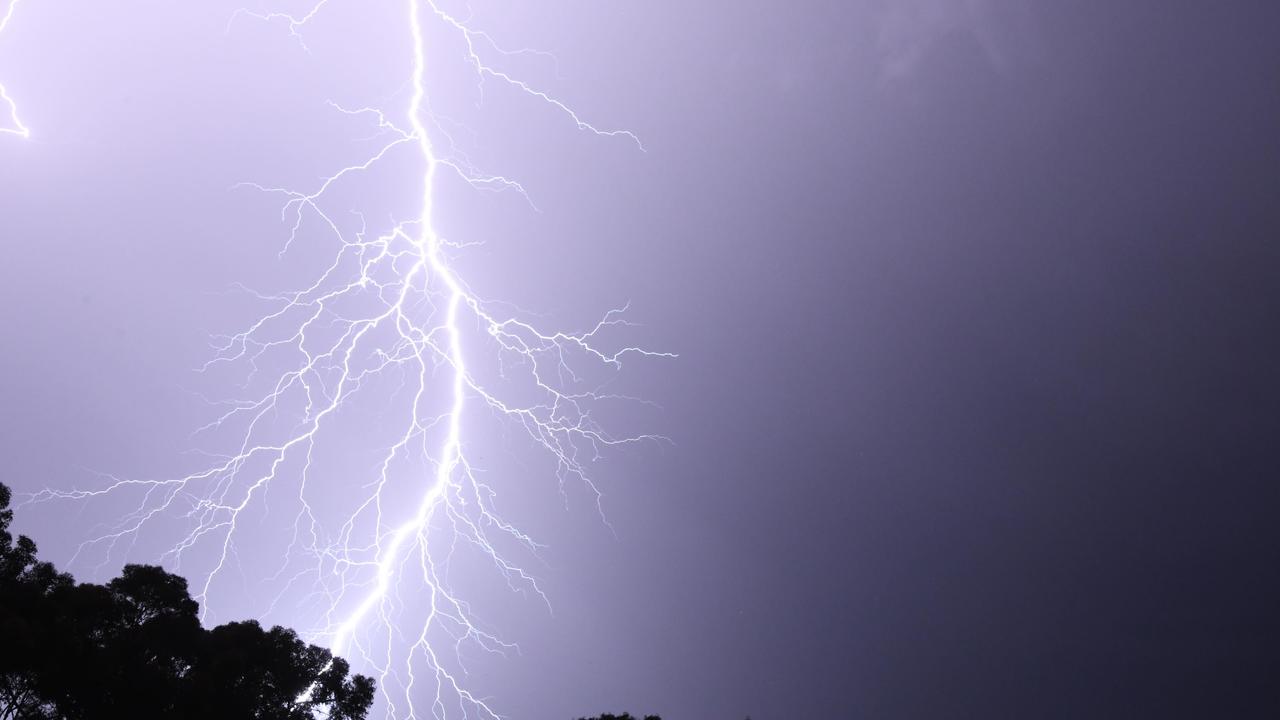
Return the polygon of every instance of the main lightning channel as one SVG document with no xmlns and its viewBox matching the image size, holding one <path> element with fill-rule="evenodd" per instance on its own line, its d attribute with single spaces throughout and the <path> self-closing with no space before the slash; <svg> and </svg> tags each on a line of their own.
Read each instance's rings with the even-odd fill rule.
<svg viewBox="0 0 1280 720">
<path fill-rule="evenodd" d="M 344 653 L 350 636 L 372 608 L 386 596 L 395 564 L 403 546 L 410 536 L 425 527 L 444 489 L 449 482 L 459 458 L 461 438 L 460 424 L 465 403 L 465 368 L 458 325 L 458 311 L 465 295 L 453 273 L 444 265 L 440 253 L 440 238 L 433 225 L 432 210 L 436 173 L 438 166 L 429 136 L 421 120 L 425 93 L 425 54 L 418 0 L 407 0 L 413 44 L 414 66 L 412 77 L 413 92 L 408 111 L 409 122 L 426 167 L 423 182 L 422 206 L 419 218 L 419 233 L 414 242 L 421 258 L 420 265 L 446 285 L 448 295 L 445 324 L 448 341 L 448 357 L 453 379 L 451 385 L 452 402 L 447 417 L 448 429 L 440 452 L 435 478 L 424 495 L 414 517 L 395 530 L 389 543 L 378 559 L 377 581 L 374 589 L 335 631 L 332 646 L 335 653 Z"/>
</svg>

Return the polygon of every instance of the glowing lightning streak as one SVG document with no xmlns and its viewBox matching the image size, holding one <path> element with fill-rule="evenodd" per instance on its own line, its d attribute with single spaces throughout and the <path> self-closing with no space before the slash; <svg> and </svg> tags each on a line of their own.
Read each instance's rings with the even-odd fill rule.
<svg viewBox="0 0 1280 720">
<path fill-rule="evenodd" d="M 372 115 L 391 140 L 362 162 L 342 168 L 309 193 L 254 184 L 257 189 L 286 196 L 282 217 L 292 226 L 282 254 L 299 238 L 306 217 L 315 217 L 340 244 L 337 254 L 315 281 L 301 290 L 257 297 L 280 307 L 224 341 L 210 366 L 234 362 L 248 363 L 251 378 L 283 352 L 295 357 L 258 398 L 236 402 L 205 429 L 243 422 L 238 449 L 201 471 L 174 480 L 115 479 L 99 490 L 45 491 L 34 499 L 88 499 L 142 490 L 139 507 L 104 534 L 82 543 L 81 550 L 104 545 L 107 563 L 119 542 L 133 543 L 144 529 L 169 517 L 189 527 L 162 557 L 178 565 L 198 547 L 212 546 L 212 569 L 204 573 L 197 597 L 206 613 L 214 583 L 236 559 L 234 542 L 250 505 L 264 506 L 266 494 L 292 463 L 300 463 L 293 535 L 274 580 L 285 582 L 267 613 L 296 585 L 312 587 L 307 597 L 320 598 L 323 619 L 313 638 L 377 671 L 388 717 L 419 717 L 415 702 L 423 665 L 434 680 L 435 692 L 427 691 L 432 716 L 498 717 L 486 702 L 460 685 L 459 674 L 439 653 L 434 633 L 452 635 L 456 653 L 465 640 L 493 653 L 515 648 L 481 628 L 447 581 L 448 566 L 460 541 L 491 562 L 513 588 L 526 588 L 546 600 L 535 579 L 503 556 L 495 542 L 501 535 L 531 551 L 538 544 L 495 512 L 494 491 L 477 477 L 464 452 L 462 419 L 468 397 L 521 429 L 556 461 L 559 480 L 578 479 L 601 501 L 585 466 L 606 446 L 661 439 L 651 435 L 611 437 L 594 423 L 592 406 L 619 397 L 584 388 L 573 363 L 583 360 L 616 370 L 625 356 L 675 357 L 631 346 L 607 352 L 598 346 L 600 332 L 627 323 L 613 309 L 589 331 L 547 333 L 522 320 L 494 316 L 453 271 L 445 255 L 446 243 L 432 222 L 438 172 L 444 167 L 477 189 L 508 189 L 528 198 L 522 185 L 503 176 L 478 173 L 466 159 L 439 156 L 426 126 L 425 47 L 421 6 L 461 36 L 471 68 L 563 113 L 582 131 L 640 142 L 629 130 L 600 130 L 557 99 L 482 61 L 477 40 L 504 55 L 527 53 L 506 51 L 429 0 L 407 0 L 413 55 L 407 131 L 396 126 L 381 110 L 333 108 L 352 116 Z M 394 371 L 412 388 L 403 429 L 382 452 L 377 475 L 335 535 L 328 532 L 308 497 L 317 440 L 358 392 Z M 417 218 L 370 239 L 363 218 L 353 238 L 321 205 L 326 193 L 406 147 L 414 147 L 424 167 Z M 474 320 L 499 357 L 513 358 L 538 399 L 513 402 L 475 375 L 464 359 L 463 313 Z M 433 469 L 409 516 L 396 521 L 393 464 L 414 459 Z M 444 368 L 448 374 L 446 406 L 436 415 L 424 411 L 432 368 Z M 293 38 L 329 0 L 322 0 L 301 18 L 275 12 L 255 18 L 285 21 Z M 399 638 L 414 601 L 425 603 L 416 638 Z M 418 572 L 413 599 L 400 593 L 409 576 L 401 571 L 416 549 Z M 281 438 L 271 424 L 281 416 L 296 417 L 295 427 Z M 295 552 L 315 559 L 295 571 Z M 449 539 L 429 542 L 431 533 L 442 528 Z M 355 539 L 369 525 L 372 535 L 366 540 Z"/>
<path fill-rule="evenodd" d="M 465 295 L 453 275 L 440 259 L 439 237 L 431 223 L 436 170 L 438 166 L 427 132 L 421 121 L 422 103 L 425 93 L 424 83 L 425 57 L 417 0 L 409 0 L 408 4 L 414 52 L 413 94 L 408 113 L 414 137 L 426 162 L 421 213 L 419 217 L 420 233 L 415 243 L 422 259 L 420 265 L 436 275 L 448 288 L 448 297 L 445 321 L 449 350 L 448 359 L 453 371 L 452 401 L 448 416 L 448 431 L 441 450 L 434 481 L 424 496 L 414 517 L 396 530 L 386 548 L 379 554 L 376 586 L 335 632 L 332 645 L 335 653 L 344 653 L 349 638 L 370 610 L 385 597 L 401 548 L 410 536 L 425 527 L 443 490 L 449 482 L 460 455 L 460 423 L 465 401 L 464 363 L 457 323 L 458 309 Z"/>
<path fill-rule="evenodd" d="M 30 130 L 23 124 L 18 115 L 16 104 L 8 94 L 3 84 L 0 82 L 0 101 L 8 108 L 9 120 L 12 126 L 8 127 L 0 126 L 0 133 L 17 135 L 25 139 L 30 137 Z M 4 15 L 0 19 L 0 33 L 2 33 L 11 19 L 18 4 L 19 0 L 11 0 Z"/>
</svg>

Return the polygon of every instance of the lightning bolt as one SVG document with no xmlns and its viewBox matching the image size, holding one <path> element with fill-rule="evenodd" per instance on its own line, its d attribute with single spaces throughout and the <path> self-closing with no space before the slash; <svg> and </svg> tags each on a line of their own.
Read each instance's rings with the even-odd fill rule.
<svg viewBox="0 0 1280 720">
<path fill-rule="evenodd" d="M 205 372 L 245 367 L 247 397 L 230 403 L 201 431 L 235 438 L 231 449 L 189 475 L 159 479 L 109 478 L 94 489 L 41 491 L 33 501 L 130 499 L 134 509 L 81 544 L 76 556 L 92 551 L 106 558 L 133 548 L 143 534 L 169 538 L 159 561 L 197 566 L 193 586 L 204 613 L 229 593 L 248 549 L 263 550 L 248 534 L 284 499 L 292 521 L 273 573 L 262 581 L 277 592 L 264 614 L 287 612 L 317 618 L 307 634 L 376 676 L 387 717 L 499 717 L 491 701 L 467 688 L 464 651 L 519 651 L 480 620 L 451 577 L 456 563 L 482 558 L 511 588 L 550 602 L 535 578 L 511 553 L 535 556 L 541 545 L 499 513 L 497 492 L 471 454 L 481 443 L 468 419 L 500 421 L 550 458 L 562 495 L 568 482 L 581 483 L 602 513 L 601 494 L 588 467 L 610 446 L 665 440 L 653 434 L 612 435 L 594 419 L 601 407 L 633 399 L 603 391 L 606 382 L 632 358 L 670 358 L 676 355 L 607 340 L 628 324 L 624 305 L 581 332 L 549 331 L 476 295 L 453 267 L 466 244 L 447 241 L 434 224 L 438 181 L 447 172 L 477 189 L 529 194 L 515 179 L 479 172 L 462 153 L 439 151 L 432 132 L 456 150 L 427 103 L 425 25 L 457 37 L 472 71 L 558 113 L 584 133 L 641 144 L 635 133 L 591 125 L 565 102 L 485 62 L 485 53 L 508 55 L 531 52 L 504 48 L 430 0 L 403 0 L 412 50 L 408 103 L 401 114 L 329 103 L 338 112 L 370 121 L 381 145 L 361 161 L 341 168 L 306 191 L 247 182 L 244 186 L 282 197 L 281 219 L 289 228 L 281 256 L 300 243 L 332 242 L 336 250 L 306 286 L 283 293 L 251 293 L 270 308 L 243 330 L 220 339 Z M 372 231 L 363 213 L 335 214 L 329 198 L 383 164 L 412 157 L 420 169 L 418 204 L 411 216 Z M 352 431 L 364 437 L 365 471 L 341 484 L 346 504 L 335 512 L 319 478 L 327 449 Z M 238 13 L 282 25 L 301 45 L 304 28 L 329 2 L 322 0 L 305 15 Z"/>
<path fill-rule="evenodd" d="M 0 126 L 0 133 L 17 135 L 25 139 L 30 137 L 30 130 L 22 122 L 18 115 L 16 103 L 9 95 L 4 85 L 0 82 L 0 101 L 7 109 L 10 126 Z M 10 21 L 18 4 L 19 0 L 10 0 L 3 16 L 0 16 L 0 35 L 4 32 Z"/>
</svg>

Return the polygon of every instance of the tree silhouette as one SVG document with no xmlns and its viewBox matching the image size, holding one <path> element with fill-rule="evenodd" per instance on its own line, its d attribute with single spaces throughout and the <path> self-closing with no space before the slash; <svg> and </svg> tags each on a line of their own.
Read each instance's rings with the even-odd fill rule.
<svg viewBox="0 0 1280 720">
<path fill-rule="evenodd" d="M 207 630 L 199 624 L 197 603 L 190 597 L 185 579 L 157 567 L 130 565 L 106 585 L 79 583 L 38 557 L 35 543 L 23 535 L 15 540 L 9 529 L 13 516 L 10 490 L 0 483 L 0 720 L 71 720 L 120 717 L 209 719 L 256 718 L 263 720 L 363 720 L 373 702 L 374 682 L 359 674 L 348 679 L 349 665 L 325 649 L 305 643 L 291 630 L 279 626 L 266 631 L 255 621 L 230 623 Z"/>
<path fill-rule="evenodd" d="M 580 718 L 577 720 L 640 720 L 630 714 L 625 712 L 620 715 L 616 715 L 608 713 L 598 716 L 594 716 L 590 718 Z M 654 715 L 646 715 L 643 720 L 661 720 L 660 716 Z"/>
</svg>

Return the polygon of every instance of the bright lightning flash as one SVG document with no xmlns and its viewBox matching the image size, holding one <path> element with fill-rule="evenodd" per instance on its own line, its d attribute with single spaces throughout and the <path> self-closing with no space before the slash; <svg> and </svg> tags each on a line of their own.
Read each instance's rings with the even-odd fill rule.
<svg viewBox="0 0 1280 720">
<path fill-rule="evenodd" d="M 484 62 L 483 53 L 513 54 L 430 0 L 404 0 L 412 43 L 411 95 L 401 123 L 379 108 L 335 109 L 374 121 L 385 143 L 363 161 L 335 171 L 309 192 L 255 185 L 260 190 L 284 196 L 283 217 L 290 228 L 285 252 L 314 225 L 335 242 L 336 253 L 303 289 L 255 296 L 273 307 L 240 333 L 224 338 L 207 368 L 245 367 L 261 392 L 232 403 L 207 429 L 233 432 L 235 447 L 192 475 L 159 480 L 113 479 L 98 489 L 41 492 L 35 500 L 141 497 L 122 520 L 80 546 L 111 557 L 118 545 L 132 546 L 145 531 L 175 538 L 160 559 L 180 567 L 185 559 L 200 566 L 192 584 L 204 609 L 231 592 L 244 553 L 265 551 L 246 534 L 281 497 L 291 503 L 293 521 L 272 579 L 281 589 L 266 613 L 301 596 L 319 619 L 309 635 L 378 677 L 387 717 L 498 717 L 491 701 L 466 689 L 463 645 L 495 653 L 516 649 L 487 629 L 449 579 L 451 565 L 465 550 L 491 564 L 510 587 L 546 598 L 533 575 L 509 558 L 513 547 L 537 551 L 536 541 L 498 514 L 496 491 L 469 457 L 468 418 L 491 416 L 518 430 L 553 460 L 560 483 L 578 481 L 600 502 L 588 466 L 607 446 L 659 440 L 659 435 L 610 435 L 594 419 L 598 407 L 621 399 L 586 378 L 615 373 L 628 357 L 675 357 L 605 340 L 624 320 L 625 307 L 610 311 L 591 329 L 579 332 L 547 332 L 480 299 L 454 270 L 450 255 L 463 247 L 444 240 L 433 223 L 438 176 L 450 172 L 478 189 L 526 192 L 515 180 L 476 172 L 464 156 L 439 154 L 431 135 L 444 133 L 426 103 L 424 27 L 429 23 L 458 39 L 474 72 L 560 113 L 584 132 L 639 142 L 630 131 L 597 129 L 560 100 Z M 330 207 L 332 194 L 376 166 L 409 157 L 421 168 L 419 205 L 412 220 L 390 222 L 382 232 L 370 232 L 361 213 L 348 223 Z M 352 430 L 336 423 L 350 407 L 375 408 L 383 421 L 361 428 L 370 460 L 366 476 L 343 481 L 344 508 L 332 513 L 333 496 L 312 488 L 321 451 Z M 323 0 L 304 16 L 255 15 L 262 20 L 284 22 L 300 43 L 304 27 L 329 0 Z M 481 356 L 489 365 L 468 364 Z"/>
<path fill-rule="evenodd" d="M 0 82 L 0 106 L 7 108 L 9 126 L 0 126 L 0 133 L 17 135 L 25 139 L 30 136 L 30 131 L 19 118 L 16 104 L 9 95 L 4 85 Z M 2 34 L 10 21 L 18 4 L 19 0 L 10 0 L 3 16 L 0 16 L 0 34 Z"/>
</svg>

